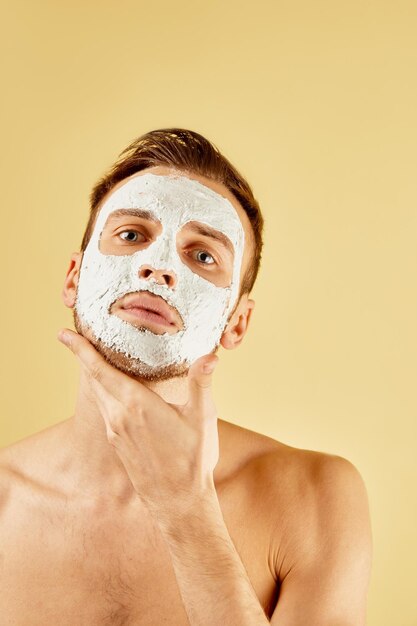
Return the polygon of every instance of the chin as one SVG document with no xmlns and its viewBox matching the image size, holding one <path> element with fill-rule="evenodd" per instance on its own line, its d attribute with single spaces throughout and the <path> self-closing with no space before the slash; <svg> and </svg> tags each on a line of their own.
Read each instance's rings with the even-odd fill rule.
<svg viewBox="0 0 417 626">
<path fill-rule="evenodd" d="M 173 364 L 160 367 L 152 367 L 143 362 L 138 358 L 130 357 L 123 353 L 110 348 L 95 336 L 91 328 L 86 326 L 81 322 L 75 309 L 73 309 L 73 315 L 74 325 L 77 332 L 87 338 L 90 342 L 106 361 L 124 373 L 130 376 L 140 380 L 152 382 L 165 381 L 174 378 L 187 376 L 190 364 L 186 363 Z"/>
</svg>

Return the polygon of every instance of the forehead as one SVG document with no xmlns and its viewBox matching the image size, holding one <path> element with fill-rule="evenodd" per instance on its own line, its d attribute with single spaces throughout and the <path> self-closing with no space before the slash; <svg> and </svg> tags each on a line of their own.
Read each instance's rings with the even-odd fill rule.
<svg viewBox="0 0 417 626">
<path fill-rule="evenodd" d="M 108 217 L 113 213 L 121 209 L 146 209 L 152 217 L 159 220 L 166 227 L 178 229 L 190 221 L 197 221 L 210 226 L 228 235 L 236 245 L 243 236 L 243 228 L 236 209 L 228 199 L 213 189 L 196 180 L 180 174 L 156 174 L 148 172 L 135 175 L 127 179 L 113 190 L 104 202 L 101 208 L 96 225 L 101 231 Z"/>
</svg>

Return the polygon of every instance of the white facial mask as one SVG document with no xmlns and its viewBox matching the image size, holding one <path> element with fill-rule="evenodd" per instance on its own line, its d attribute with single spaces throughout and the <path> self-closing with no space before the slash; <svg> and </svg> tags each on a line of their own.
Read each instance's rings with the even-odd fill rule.
<svg viewBox="0 0 417 626">
<path fill-rule="evenodd" d="M 131 178 L 110 195 L 100 210 L 94 230 L 82 259 L 75 307 L 79 317 L 107 347 L 134 358 L 155 369 L 174 364 L 190 364 L 202 355 L 212 352 L 217 346 L 237 299 L 244 244 L 244 231 L 236 210 L 227 199 L 195 180 L 182 176 L 163 176 L 148 173 Z M 183 262 L 177 251 L 177 235 L 183 226 L 190 221 L 203 223 L 225 234 L 233 244 L 234 252 L 232 280 L 229 287 L 218 287 L 193 271 Z M 158 237 L 144 249 L 125 255 L 104 255 L 99 248 L 100 237 L 108 217 L 115 209 L 145 209 L 161 222 L 162 230 Z M 127 293 L 146 291 L 161 297 L 178 311 L 185 327 L 174 334 L 158 334 L 138 328 L 109 311 L 112 304 Z M 140 278 L 139 269 L 144 265 L 157 269 L 173 270 L 177 279 L 175 287 L 159 284 L 152 278 Z"/>
</svg>

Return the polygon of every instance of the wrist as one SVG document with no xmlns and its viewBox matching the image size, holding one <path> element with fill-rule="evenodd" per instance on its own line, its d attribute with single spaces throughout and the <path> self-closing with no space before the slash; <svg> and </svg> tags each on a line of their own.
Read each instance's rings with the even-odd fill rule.
<svg viewBox="0 0 417 626">
<path fill-rule="evenodd" d="M 216 491 L 213 485 L 197 495 L 187 495 L 183 498 L 177 498 L 172 506 L 158 512 L 157 516 L 157 520 L 162 532 L 176 535 L 185 531 L 192 532 L 192 528 L 196 526 L 199 527 L 203 523 L 206 525 L 219 520 L 219 518 L 223 519 Z"/>
</svg>

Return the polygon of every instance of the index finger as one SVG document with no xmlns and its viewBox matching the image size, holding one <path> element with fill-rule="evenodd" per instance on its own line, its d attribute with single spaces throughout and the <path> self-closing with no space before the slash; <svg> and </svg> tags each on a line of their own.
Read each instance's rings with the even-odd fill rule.
<svg viewBox="0 0 417 626">
<path fill-rule="evenodd" d="M 132 380 L 131 378 L 107 362 L 102 356 L 86 338 L 80 334 L 67 329 L 60 331 L 58 335 L 59 340 L 68 346 L 86 368 L 90 376 L 95 380 L 117 399 L 121 402 L 125 401 L 134 390 L 136 394 L 142 390 L 142 394 L 148 392 L 147 388 L 137 381 Z"/>
</svg>

